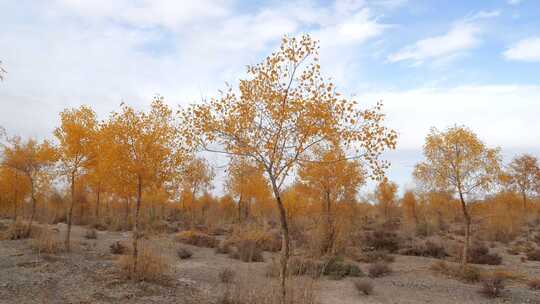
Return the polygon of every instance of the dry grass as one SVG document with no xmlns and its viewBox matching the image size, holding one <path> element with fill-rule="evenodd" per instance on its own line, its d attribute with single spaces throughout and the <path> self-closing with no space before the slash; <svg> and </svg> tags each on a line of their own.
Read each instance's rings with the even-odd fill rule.
<svg viewBox="0 0 540 304">
<path fill-rule="evenodd" d="M 231 236 L 227 240 L 227 244 L 238 247 L 247 242 L 251 243 L 255 243 L 257 247 L 264 251 L 276 252 L 281 249 L 281 240 L 280 236 L 269 232 L 259 228 L 251 226 L 246 227 L 238 228 L 234 230 Z"/>
<path fill-rule="evenodd" d="M 123 274 L 126 278 L 143 281 L 163 283 L 169 276 L 170 265 L 172 264 L 170 259 L 158 250 L 144 244 L 141 244 L 137 262 L 137 269 L 133 269 L 133 255 L 124 255 L 119 259 L 118 264 Z"/>
<path fill-rule="evenodd" d="M 19 218 L 14 222 L 13 222 L 7 227 L 6 231 L 3 231 L 0 235 L 0 240 L 13 240 L 24 239 L 30 237 L 28 233 L 28 224 L 20 219 Z"/>
<path fill-rule="evenodd" d="M 474 266 L 468 265 L 463 266 L 459 264 L 449 264 L 443 261 L 439 261 L 431 265 L 431 270 L 435 272 L 443 274 L 447 276 L 463 282 L 470 283 L 474 283 L 479 282 L 482 276 L 482 272 L 480 268 Z"/>
<path fill-rule="evenodd" d="M 64 246 L 55 233 L 47 229 L 41 229 L 38 235 L 32 240 L 31 245 L 34 251 L 38 253 L 55 254 L 62 252 L 64 250 Z"/>
<path fill-rule="evenodd" d="M 175 240 L 179 242 L 200 247 L 204 247 L 213 248 L 218 245 L 218 240 L 214 237 L 204 233 L 196 231 L 190 230 L 180 232 L 175 235 Z"/>
<path fill-rule="evenodd" d="M 192 257 L 193 256 L 193 252 L 190 250 L 186 248 L 181 247 L 179 248 L 178 248 L 176 252 L 178 257 L 183 260 L 184 259 L 188 259 Z"/>
<path fill-rule="evenodd" d="M 482 279 L 482 286 L 480 290 L 480 293 L 489 298 L 493 298 L 500 297 L 505 287 L 505 282 L 506 280 L 504 276 L 496 275 L 490 275 L 483 278 Z"/>
<path fill-rule="evenodd" d="M 97 236 L 97 231 L 94 229 L 88 229 L 90 230 L 86 230 L 85 234 L 85 238 L 88 239 L 97 239 L 98 235 Z"/>
<path fill-rule="evenodd" d="M 357 291 L 361 294 L 367 295 L 371 295 L 373 292 L 373 288 L 374 290 L 373 284 L 370 280 L 362 279 L 358 279 L 354 281 L 354 286 Z"/>
<path fill-rule="evenodd" d="M 370 278 L 376 278 L 388 275 L 393 272 L 392 271 L 392 270 L 388 264 L 383 262 L 375 262 L 377 263 L 370 264 L 368 268 L 368 273 Z"/>
<path fill-rule="evenodd" d="M 280 295 L 277 281 L 269 278 L 255 279 L 247 274 L 244 274 L 231 284 L 227 284 L 227 288 L 221 298 L 219 299 L 218 304 L 280 304 Z M 316 295 L 316 291 L 317 287 L 316 283 L 313 279 L 305 278 L 289 278 L 287 281 L 287 293 L 286 304 L 314 304 L 318 303 Z"/>
<path fill-rule="evenodd" d="M 236 275 L 236 274 L 233 269 L 228 268 L 226 268 L 221 271 L 220 272 L 218 276 L 220 281 L 221 282 L 225 284 L 229 284 L 233 282 Z"/>
<path fill-rule="evenodd" d="M 530 280 L 529 280 L 527 284 L 530 289 L 533 290 L 540 290 L 540 278 L 535 278 Z"/>
<path fill-rule="evenodd" d="M 117 241 L 110 245 L 110 252 L 113 254 L 124 254 L 128 252 L 128 247 L 119 241 Z"/>
</svg>

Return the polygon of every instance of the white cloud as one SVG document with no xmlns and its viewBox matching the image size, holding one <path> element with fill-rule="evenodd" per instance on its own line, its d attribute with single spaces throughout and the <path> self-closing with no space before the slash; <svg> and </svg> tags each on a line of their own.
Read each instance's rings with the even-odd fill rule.
<svg viewBox="0 0 540 304">
<path fill-rule="evenodd" d="M 540 130 L 540 121 L 537 116 L 540 111 L 540 86 L 504 85 L 493 86 L 486 85 L 482 86 L 463 86 L 451 88 L 425 88 L 397 91 L 380 91 L 368 93 L 359 96 L 359 100 L 367 100 L 372 101 L 383 100 L 388 123 L 400 133 L 398 148 L 406 150 L 421 149 L 425 136 L 431 127 L 443 129 L 455 124 L 468 126 L 474 131 L 490 146 L 500 146 L 504 148 L 527 148 L 534 147 L 538 148 L 537 144 L 540 140 L 540 133 L 530 130 Z"/>
<path fill-rule="evenodd" d="M 390 62 L 408 61 L 409 60 L 415 62 L 415 64 L 420 64 L 427 60 L 445 60 L 451 57 L 455 57 L 461 53 L 478 47 L 482 41 L 480 36 L 483 32 L 483 28 L 479 22 L 482 19 L 487 19 L 496 17 L 500 15 L 500 11 L 480 11 L 454 23 L 448 32 L 442 35 L 426 38 L 418 41 L 412 45 L 403 48 L 397 52 L 387 56 Z"/>
<path fill-rule="evenodd" d="M 0 84 L 0 124 L 10 132 L 24 136 L 47 137 L 57 123 L 58 112 L 67 107 L 89 104 L 103 117 L 123 101 L 138 107 L 147 106 L 153 94 L 160 93 L 172 104 L 197 102 L 202 97 L 214 96 L 226 81 L 234 84 L 245 71 L 245 65 L 257 62 L 278 44 L 283 34 L 296 34 L 306 31 L 330 41 L 338 41 L 338 44 L 326 43 L 324 54 L 341 54 L 327 56 L 326 64 L 333 69 L 340 64 L 346 67 L 353 47 L 381 34 L 385 28 L 369 10 L 363 1 L 349 1 L 348 5 L 338 4 L 323 7 L 312 0 L 300 0 L 292 2 L 273 2 L 248 11 L 239 10 L 244 4 L 234 0 L 177 1 L 173 0 L 110 1 L 57 0 L 49 2 L 28 2 L 22 3 L 0 2 L 0 15 L 3 29 L 0 33 L 0 46 L 3 65 L 9 72 L 6 80 Z M 24 15 L 9 13 L 24 11 Z"/>
<path fill-rule="evenodd" d="M 455 54 L 455 53 L 471 49 L 477 47 L 481 41 L 478 36 L 481 31 L 479 27 L 473 24 L 465 23 L 460 23 L 455 25 L 454 25 L 450 31 L 444 35 L 423 39 L 410 46 L 404 48 L 396 53 L 390 55 L 387 59 L 391 62 L 395 62 L 408 60 L 412 60 L 421 63 L 426 60 L 439 58 Z"/>
<path fill-rule="evenodd" d="M 524 1 L 522 0 L 507 0 L 507 3 L 510 5 L 518 5 L 522 2 Z"/>
<path fill-rule="evenodd" d="M 511 60 L 531 62 L 540 62 L 540 37 L 531 37 L 519 41 L 506 50 L 503 54 L 507 59 Z"/>
</svg>

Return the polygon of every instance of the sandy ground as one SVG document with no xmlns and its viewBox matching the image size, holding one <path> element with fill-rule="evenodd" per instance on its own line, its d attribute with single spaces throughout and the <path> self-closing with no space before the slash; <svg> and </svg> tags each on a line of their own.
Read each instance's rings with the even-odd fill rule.
<svg viewBox="0 0 540 304">
<path fill-rule="evenodd" d="M 109 246 L 116 241 L 129 241 L 130 233 L 114 232 L 98 232 L 97 240 L 84 239 L 85 227 L 74 226 L 73 231 L 73 252 L 69 254 L 40 255 L 31 250 L 30 240 L 0 241 L 0 303 L 193 303 L 202 304 L 215 302 L 221 291 L 218 276 L 219 272 L 226 268 L 234 269 L 236 273 L 246 276 L 251 280 L 264 279 L 267 263 L 245 263 L 217 254 L 212 249 L 181 245 L 193 251 L 194 256 L 186 261 L 174 257 L 174 251 L 179 245 L 173 241 L 172 236 L 164 236 L 150 241 L 164 253 L 172 257 L 171 278 L 165 284 L 145 283 L 133 283 L 124 279 L 116 267 L 116 256 L 109 253 Z M 392 265 L 394 272 L 389 276 L 372 280 L 375 287 L 374 294 L 369 296 L 359 295 L 353 285 L 353 277 L 338 281 L 325 278 L 318 281 L 320 304 L 397 303 L 540 303 L 540 291 L 531 291 L 522 282 L 510 282 L 503 297 L 493 300 L 487 299 L 478 293 L 479 284 L 465 284 L 433 273 L 429 268 L 436 259 L 404 256 L 396 256 L 396 260 Z M 503 265 L 490 268 L 501 268 L 523 274 L 530 278 L 540 277 L 540 262 L 521 262 L 520 257 L 506 254 L 500 247 L 498 251 L 503 255 Z M 65 225 L 59 225 L 59 235 L 63 236 Z M 265 260 L 269 261 L 274 257 L 269 253 L 265 253 Z M 361 268 L 366 269 L 367 264 L 360 264 Z"/>
</svg>

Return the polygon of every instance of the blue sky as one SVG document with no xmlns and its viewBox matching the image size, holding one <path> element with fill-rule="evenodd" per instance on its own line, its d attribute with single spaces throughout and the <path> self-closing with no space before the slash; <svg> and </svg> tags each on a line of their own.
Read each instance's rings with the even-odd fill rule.
<svg viewBox="0 0 540 304">
<path fill-rule="evenodd" d="M 225 82 L 234 83 L 245 74 L 245 65 L 257 62 L 277 47 L 282 36 L 309 33 L 321 41 L 321 62 L 325 76 L 332 78 L 344 96 L 353 96 L 367 107 L 383 99 L 388 124 L 400 133 L 398 150 L 386 155 L 393 163 L 389 176 L 403 188 L 409 187 L 411 168 L 420 159 L 423 140 L 430 127 L 444 128 L 454 124 L 464 124 L 470 127 L 490 146 L 502 146 L 506 160 L 523 151 L 540 156 L 540 2 L 535 0 L 446 1 L 392 0 L 374 0 L 312 1 L 308 0 L 276 1 L 207 0 L 189 1 L 159 0 L 101 0 L 9 1 L 0 1 L 0 59 L 8 73 L 4 82 L 0 83 L 0 123 L 9 133 L 42 138 L 50 135 L 58 120 L 58 113 L 66 107 L 90 104 L 103 118 L 123 101 L 142 108 L 148 105 L 153 95 L 160 93 L 172 105 L 183 105 L 216 95 Z"/>
</svg>

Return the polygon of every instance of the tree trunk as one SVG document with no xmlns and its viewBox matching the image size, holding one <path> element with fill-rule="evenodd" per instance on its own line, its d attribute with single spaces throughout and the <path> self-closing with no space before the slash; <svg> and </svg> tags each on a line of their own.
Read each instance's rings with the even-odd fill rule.
<svg viewBox="0 0 540 304">
<path fill-rule="evenodd" d="M 31 195 L 32 207 L 31 214 L 28 227 L 27 230 L 27 235 L 30 236 L 32 226 L 35 214 L 36 208 L 35 188 L 33 181 L 31 181 Z"/>
<path fill-rule="evenodd" d="M 14 208 L 13 221 L 14 223 L 17 219 L 18 203 L 18 190 L 17 185 L 18 181 L 18 175 L 16 171 L 15 173 L 15 177 L 14 194 L 14 198 L 13 203 L 14 201 Z"/>
<path fill-rule="evenodd" d="M 75 172 L 71 172 L 71 200 L 67 218 L 67 232 L 65 242 L 66 251 L 70 253 L 70 238 L 72 222 L 72 218 L 74 206 L 75 198 Z"/>
<path fill-rule="evenodd" d="M 137 197 L 135 215 L 133 233 L 133 273 L 134 277 L 132 278 L 135 278 L 137 273 L 138 251 L 139 230 L 138 232 L 139 225 L 139 217 L 142 195 L 142 180 L 140 176 L 138 177 L 137 192 Z"/>
<path fill-rule="evenodd" d="M 130 200 L 129 195 L 127 198 L 126 196 L 125 213 L 125 218 L 124 223 L 126 231 L 127 230 L 129 230 L 129 208 Z"/>
<path fill-rule="evenodd" d="M 462 264 L 466 265 L 468 261 L 468 256 L 470 240 L 470 239 L 471 218 L 469 213 L 462 193 L 460 192 L 459 194 L 463 213 L 465 220 L 466 225 L 465 234 L 465 241 L 463 249 Z"/>
<path fill-rule="evenodd" d="M 101 188 L 99 184 L 98 187 L 96 196 L 96 208 L 95 215 L 96 219 L 95 222 L 98 223 L 99 223 L 99 214 L 100 198 Z"/>
<path fill-rule="evenodd" d="M 238 205 L 238 222 L 241 223 L 242 223 L 242 195 L 239 196 Z"/>
<path fill-rule="evenodd" d="M 326 204 L 325 209 L 325 226 L 326 224 L 325 231 L 324 242 L 322 248 L 322 253 L 325 254 L 329 253 L 333 250 L 334 240 L 334 232 L 333 221 L 331 213 L 331 205 L 330 192 L 326 190 L 325 196 L 325 200 Z"/>
<path fill-rule="evenodd" d="M 282 202 L 280 194 L 275 181 L 272 177 L 271 180 L 274 194 L 279 212 L 280 222 L 281 225 L 282 239 L 281 257 L 280 264 L 280 293 L 281 297 L 280 302 L 281 304 L 285 304 L 286 298 L 286 282 L 288 262 L 289 257 L 290 253 L 290 246 L 289 231 L 287 219 L 286 211 Z"/>
</svg>

